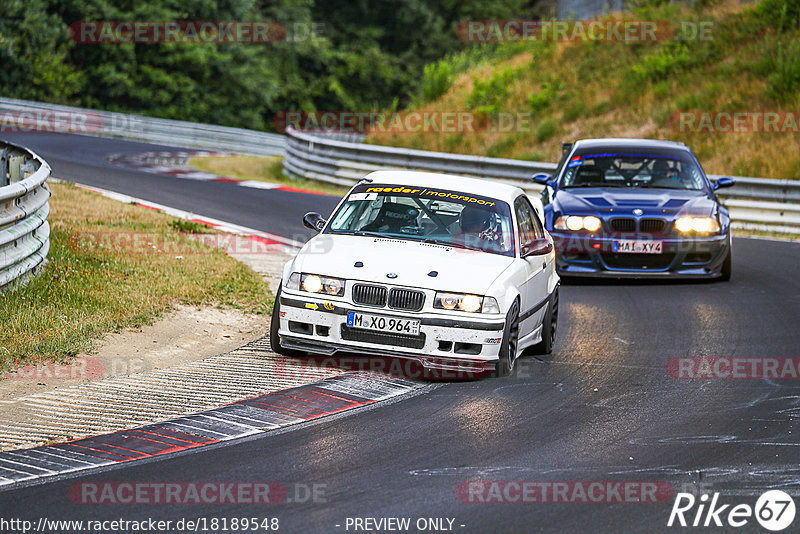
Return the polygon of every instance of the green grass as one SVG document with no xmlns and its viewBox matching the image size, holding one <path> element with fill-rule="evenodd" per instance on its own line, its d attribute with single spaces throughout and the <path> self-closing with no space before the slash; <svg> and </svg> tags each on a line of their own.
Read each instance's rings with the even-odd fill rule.
<svg viewBox="0 0 800 534">
<path fill-rule="evenodd" d="M 197 222 L 188 220 L 180 219 L 175 219 L 170 222 L 170 227 L 178 232 L 199 234 L 208 232 L 208 227 L 204 225 Z"/>
<path fill-rule="evenodd" d="M 41 274 L 24 287 L 0 293 L 0 371 L 23 363 L 64 362 L 82 352 L 91 351 L 95 342 L 107 333 L 151 323 L 177 303 L 230 307 L 253 313 L 266 313 L 271 309 L 272 297 L 267 285 L 255 272 L 218 250 L 199 243 L 189 233 L 199 229 L 154 211 L 114 201 L 66 184 L 52 184 L 50 225 L 52 229 L 49 262 Z"/>
<path fill-rule="evenodd" d="M 780 112 L 798 114 L 800 103 L 800 2 L 793 0 L 762 0 L 753 4 L 733 0 L 709 0 L 693 3 L 673 3 L 657 0 L 639 0 L 637 9 L 624 15 L 609 15 L 609 19 L 664 21 L 674 30 L 659 40 L 627 43 L 619 41 L 557 42 L 538 40 L 471 48 L 441 61 L 449 63 L 452 77 L 449 89 L 437 98 L 418 107 L 425 110 L 471 110 L 478 114 L 532 114 L 534 127 L 524 131 L 495 131 L 401 134 L 370 133 L 368 142 L 419 149 L 501 157 L 558 161 L 562 142 L 591 137 L 642 137 L 683 141 L 694 150 L 708 173 L 800 179 L 800 133 L 680 131 L 676 118 L 681 111 L 720 112 Z M 436 72 L 448 70 L 440 64 Z M 706 35 L 696 29 L 708 28 Z"/>
<path fill-rule="evenodd" d="M 200 170 L 241 180 L 253 180 L 281 184 L 296 188 L 312 190 L 335 196 L 343 196 L 350 188 L 318 181 L 301 179 L 293 179 L 283 174 L 283 158 L 279 156 L 264 157 L 240 155 L 232 155 L 230 156 L 207 156 L 191 158 L 189 164 Z"/>
</svg>

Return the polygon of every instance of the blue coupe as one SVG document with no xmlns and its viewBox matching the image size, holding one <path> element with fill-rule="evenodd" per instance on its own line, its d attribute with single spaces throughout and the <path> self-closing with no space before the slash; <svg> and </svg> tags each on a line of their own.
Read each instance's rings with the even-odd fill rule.
<svg viewBox="0 0 800 534">
<path fill-rule="evenodd" d="M 638 139 L 591 139 L 564 146 L 564 155 L 553 175 L 537 174 L 532 179 L 546 186 L 542 194 L 546 228 L 554 238 L 557 252 L 557 271 L 561 276 L 715 278 L 729 281 L 731 274 L 731 242 L 729 213 L 714 194 L 717 189 L 734 185 L 734 180 L 726 177 L 710 181 L 691 150 L 683 143 Z"/>
</svg>

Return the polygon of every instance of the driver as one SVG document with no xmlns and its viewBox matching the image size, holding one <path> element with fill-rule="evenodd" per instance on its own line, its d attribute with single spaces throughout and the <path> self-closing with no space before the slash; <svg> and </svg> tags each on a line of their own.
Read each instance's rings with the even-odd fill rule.
<svg viewBox="0 0 800 534">
<path fill-rule="evenodd" d="M 671 167 L 667 161 L 662 159 L 658 159 L 653 162 L 651 174 L 652 176 L 650 185 L 654 187 L 683 187 L 683 181 L 675 168 Z"/>
<path fill-rule="evenodd" d="M 490 211 L 470 206 L 465 206 L 460 213 L 459 220 L 461 229 L 464 234 L 464 241 L 466 245 L 480 247 L 484 247 L 488 244 L 495 245 L 495 242 L 499 240 L 498 232 L 492 230 L 493 213 Z"/>
</svg>

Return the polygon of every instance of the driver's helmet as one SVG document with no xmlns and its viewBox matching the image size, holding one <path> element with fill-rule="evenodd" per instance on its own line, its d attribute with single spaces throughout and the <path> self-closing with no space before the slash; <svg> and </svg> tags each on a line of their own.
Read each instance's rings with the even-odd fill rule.
<svg viewBox="0 0 800 534">
<path fill-rule="evenodd" d="M 468 232 L 479 233 L 489 229 L 492 217 L 492 213 L 490 211 L 470 206 L 465 206 L 460 214 L 460 225 L 463 232 Z"/>
<path fill-rule="evenodd" d="M 652 169 L 652 173 L 655 178 L 667 177 L 671 177 L 675 174 L 673 168 L 672 170 L 667 161 L 663 159 L 656 159 L 653 163 Z"/>
</svg>

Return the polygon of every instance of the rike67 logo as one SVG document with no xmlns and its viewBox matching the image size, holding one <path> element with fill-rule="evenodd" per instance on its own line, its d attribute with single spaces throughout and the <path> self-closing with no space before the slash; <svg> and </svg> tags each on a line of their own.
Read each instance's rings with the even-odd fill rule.
<svg viewBox="0 0 800 534">
<path fill-rule="evenodd" d="M 734 504 L 720 502 L 720 494 L 715 492 L 712 497 L 705 493 L 697 497 L 690 493 L 677 493 L 668 521 L 666 526 L 719 527 L 737 528 L 751 524 L 753 517 L 764 528 L 771 531 L 782 531 L 791 525 L 795 517 L 796 509 L 794 501 L 790 495 L 780 490 L 769 490 L 761 495 L 757 500 L 754 507 L 746 503 Z"/>
</svg>

